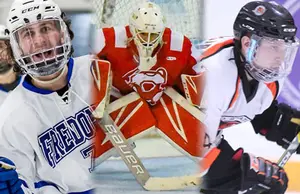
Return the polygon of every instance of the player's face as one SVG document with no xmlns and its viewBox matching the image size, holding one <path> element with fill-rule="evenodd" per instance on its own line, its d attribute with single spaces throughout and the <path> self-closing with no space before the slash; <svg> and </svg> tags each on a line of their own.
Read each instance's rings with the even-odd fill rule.
<svg viewBox="0 0 300 194">
<path fill-rule="evenodd" d="M 149 38 L 149 42 L 151 42 L 157 39 L 159 35 L 160 34 L 154 33 L 148 33 L 142 32 L 144 33 L 140 33 L 139 35 L 141 39 L 141 40 L 146 41 L 148 41 Z"/>
<path fill-rule="evenodd" d="M 293 39 L 289 40 L 278 39 L 265 36 L 261 37 L 254 34 L 249 37 L 246 36 L 241 39 L 242 47 L 242 53 L 244 54 L 246 62 L 245 67 L 248 72 L 250 72 L 255 79 L 266 82 L 269 82 L 280 79 L 287 76 L 291 71 L 298 48 L 299 44 L 298 38 L 294 37 Z"/>
<path fill-rule="evenodd" d="M 253 58 L 253 62 L 256 66 L 260 68 L 273 69 L 277 69 L 281 66 L 286 54 L 286 46 L 284 42 L 284 41 L 275 40 L 271 41 L 267 39 L 261 39 L 259 42 L 255 40 L 251 40 L 250 38 L 246 36 L 242 38 L 242 51 L 246 59 L 249 54 L 253 55 L 250 57 Z M 253 43 L 253 41 L 257 42 L 258 43 Z M 251 50 L 251 52 L 248 51 Z"/>
<path fill-rule="evenodd" d="M 7 40 L 0 40 L 0 74 L 6 73 L 10 68 L 11 70 L 12 65 L 14 62 L 12 54 L 7 44 Z"/>
<path fill-rule="evenodd" d="M 6 59 L 7 57 L 7 50 L 8 48 L 4 40 L 0 40 L 0 61 L 2 61 Z"/>
<path fill-rule="evenodd" d="M 54 20 L 46 20 L 29 25 L 17 31 L 16 35 L 21 52 L 23 56 L 32 55 L 33 62 L 38 62 L 48 58 L 54 58 L 56 54 L 54 47 L 61 45 L 63 35 L 58 26 L 59 26 L 58 21 Z"/>
<path fill-rule="evenodd" d="M 138 34 L 138 36 L 142 44 L 146 44 L 143 46 L 147 46 L 148 42 L 150 44 L 149 46 L 151 46 L 151 44 L 152 44 L 158 39 L 159 35 L 158 33 L 152 33 L 142 32 Z"/>
<path fill-rule="evenodd" d="M 285 53 L 286 55 L 285 43 L 282 41 L 273 41 L 273 42 L 266 40 L 262 40 L 256 51 L 256 56 L 254 62 L 262 68 L 275 69 L 280 67 L 282 62 L 284 61 Z"/>
</svg>

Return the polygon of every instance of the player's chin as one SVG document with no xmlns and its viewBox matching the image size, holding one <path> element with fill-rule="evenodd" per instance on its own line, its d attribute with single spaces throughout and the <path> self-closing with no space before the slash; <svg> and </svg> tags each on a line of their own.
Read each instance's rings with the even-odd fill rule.
<svg viewBox="0 0 300 194">
<path fill-rule="evenodd" d="M 59 69 L 59 71 L 52 74 L 51 75 L 43 76 L 36 77 L 38 80 L 43 81 L 50 81 L 58 77 L 59 75 L 60 77 L 60 75 L 63 70 L 62 68 L 60 71 Z"/>
</svg>

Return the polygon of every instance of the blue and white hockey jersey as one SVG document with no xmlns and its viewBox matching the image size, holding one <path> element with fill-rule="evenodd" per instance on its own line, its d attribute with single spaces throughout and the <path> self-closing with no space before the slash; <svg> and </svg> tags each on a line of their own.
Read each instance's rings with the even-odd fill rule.
<svg viewBox="0 0 300 194">
<path fill-rule="evenodd" d="M 8 97 L 0 109 L 0 145 L 6 149 L 0 149 L 0 155 L 12 160 L 16 165 L 16 169 L 20 177 L 24 182 L 23 186 L 25 193 L 66 193 L 78 193 L 87 192 L 95 187 L 91 178 L 92 162 L 91 157 L 93 149 L 92 140 L 95 133 L 92 119 L 91 118 L 91 93 L 93 80 L 90 72 L 91 56 L 83 56 L 69 60 L 67 77 L 69 85 L 68 96 L 68 101 L 66 102 L 55 92 L 35 87 L 24 80 L 21 86 L 16 88 Z M 104 62 L 103 65 L 109 65 L 109 63 Z"/>
</svg>

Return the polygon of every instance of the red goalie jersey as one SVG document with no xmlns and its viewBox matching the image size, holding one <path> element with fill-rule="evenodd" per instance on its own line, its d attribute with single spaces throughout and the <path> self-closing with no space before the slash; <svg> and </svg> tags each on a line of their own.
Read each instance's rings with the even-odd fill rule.
<svg viewBox="0 0 300 194">
<path fill-rule="evenodd" d="M 101 42 L 104 43 L 97 48 L 98 56 L 100 59 L 104 59 L 111 62 L 113 74 L 113 86 L 119 90 L 122 95 L 125 95 L 133 91 L 135 91 L 146 100 L 151 103 L 155 103 L 157 100 L 155 97 L 159 92 L 167 86 L 173 86 L 179 83 L 181 79 L 181 74 L 196 75 L 196 60 L 194 57 L 199 56 L 196 49 L 193 49 L 192 45 L 189 39 L 178 33 L 174 32 L 170 29 L 166 27 L 163 37 L 164 46 L 160 47 L 158 46 L 159 51 L 157 51 L 157 62 L 152 68 L 146 71 L 139 71 L 138 68 L 139 62 L 136 56 L 138 52 L 133 40 L 131 42 L 132 36 L 128 26 L 123 27 L 105 28 L 100 32 L 97 42 Z"/>
<path fill-rule="evenodd" d="M 108 60 L 111 64 L 113 89 L 119 93 L 118 98 L 106 108 L 127 139 L 139 137 L 155 128 L 168 142 L 172 141 L 178 148 L 192 156 L 199 156 L 201 147 L 200 139 L 203 127 L 201 123 L 202 113 L 195 107 L 200 104 L 203 91 L 203 77 L 197 64 L 195 57 L 199 55 L 199 51 L 194 48 L 188 38 L 167 28 L 165 30 L 163 36 L 163 45 L 157 47 L 154 53 L 157 53 L 156 63 L 151 66 L 148 70 L 140 70 L 139 65 L 138 52 L 128 26 L 123 27 L 105 28 L 99 31 L 95 42 L 100 43 L 96 49 L 97 55 L 100 59 Z M 110 142 L 105 141 L 105 135 L 100 129 L 96 138 L 96 159 L 113 147 Z"/>
</svg>

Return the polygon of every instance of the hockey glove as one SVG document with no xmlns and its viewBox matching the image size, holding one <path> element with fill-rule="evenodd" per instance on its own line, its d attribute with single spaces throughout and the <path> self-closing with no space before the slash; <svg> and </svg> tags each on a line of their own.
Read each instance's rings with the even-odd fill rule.
<svg viewBox="0 0 300 194">
<path fill-rule="evenodd" d="M 15 169 L 15 165 L 13 162 L 6 158 L 2 157 L 0 157 L 0 194 L 24 194 L 24 192 L 21 187 L 22 183 L 20 179 L 19 180 L 18 175 Z"/>
<path fill-rule="evenodd" d="M 258 158 L 251 156 L 243 151 L 241 148 L 234 151 L 227 142 L 224 138 L 218 147 L 222 151 L 217 158 L 213 163 L 206 175 L 203 178 L 203 184 L 201 188 L 201 193 L 208 194 L 236 194 L 241 191 L 246 192 L 251 188 L 255 187 L 259 184 L 263 184 L 265 186 L 265 190 L 264 194 L 279 194 L 284 193 L 287 187 L 288 179 L 283 169 L 278 167 L 277 165 L 261 158 Z"/>
<path fill-rule="evenodd" d="M 299 131 L 300 127 L 296 124 L 290 121 L 293 118 L 300 118 L 300 111 L 294 109 L 284 103 L 278 104 L 275 100 L 272 105 L 262 114 L 255 117 L 255 119 L 251 122 L 256 132 L 261 134 L 265 136 L 267 140 L 276 142 L 279 145 L 286 149 Z M 300 154 L 300 146 L 297 150 L 297 154 Z"/>
<path fill-rule="evenodd" d="M 283 168 L 278 167 L 278 165 L 262 158 L 258 157 L 248 154 L 244 153 L 241 160 L 242 177 L 241 186 L 241 191 L 245 192 L 258 185 L 265 190 L 263 193 L 268 194 L 284 194 L 287 188 L 288 180 L 287 176 Z"/>
</svg>

